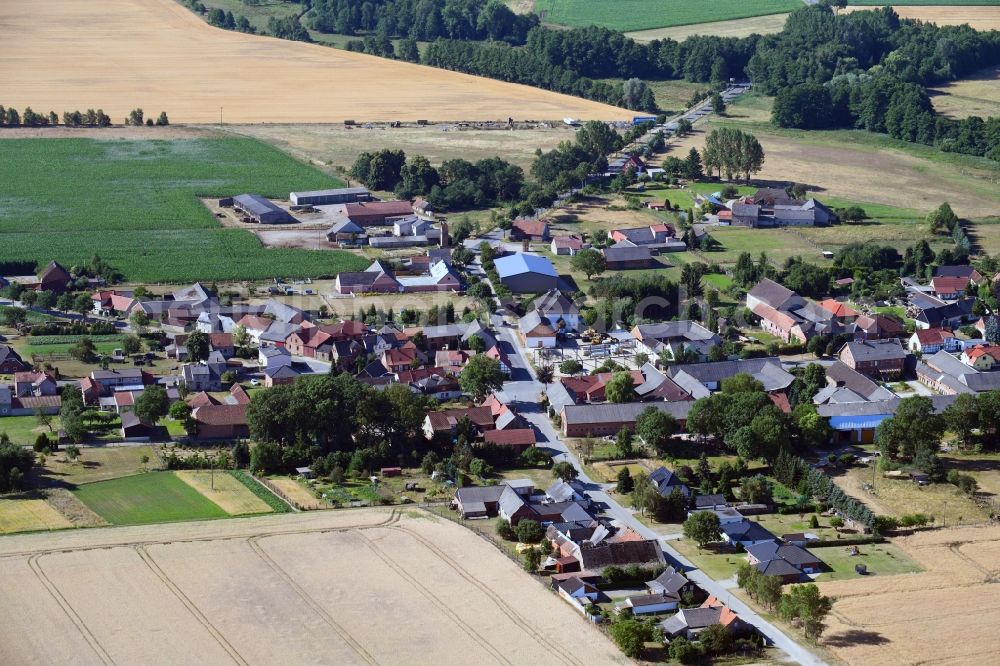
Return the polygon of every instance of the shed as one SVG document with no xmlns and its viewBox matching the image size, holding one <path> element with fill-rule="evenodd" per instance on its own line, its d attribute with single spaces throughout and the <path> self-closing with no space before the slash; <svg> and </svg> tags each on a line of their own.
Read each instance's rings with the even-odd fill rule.
<svg viewBox="0 0 1000 666">
<path fill-rule="evenodd" d="M 380 469 L 380 475 L 384 477 L 392 477 L 401 476 L 403 470 L 399 467 L 384 467 Z"/>
<path fill-rule="evenodd" d="M 289 213 L 262 196 L 255 194 L 242 194 L 233 197 L 233 204 L 235 209 L 241 212 L 255 222 L 262 224 L 281 224 L 298 222 Z"/>
</svg>

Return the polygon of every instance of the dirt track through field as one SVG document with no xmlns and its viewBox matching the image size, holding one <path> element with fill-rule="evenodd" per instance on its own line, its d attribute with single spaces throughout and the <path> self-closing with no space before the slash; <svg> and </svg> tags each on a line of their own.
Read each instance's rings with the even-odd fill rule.
<svg viewBox="0 0 1000 666">
<path fill-rule="evenodd" d="M 630 112 L 594 102 L 532 88 L 320 46 L 216 29 L 173 0 L 103 0 L 99 2 L 6 0 L 0 4 L 0 38 L 5 46 L 0 53 L 0 104 L 39 111 L 102 108 L 118 124 L 132 108 L 141 107 L 153 118 L 164 109 L 173 122 L 209 123 L 224 122 L 323 122 L 391 120 L 499 120 L 514 119 L 559 120 L 567 116 L 586 119 L 620 119 L 632 117 Z"/>
<path fill-rule="evenodd" d="M 0 540 L 0 663 L 163 663 L 302 663 L 320 661 L 340 664 L 627 663 L 606 638 L 487 543 L 453 523 L 419 511 L 349 510 L 192 523 L 83 530 L 58 534 L 17 535 Z"/>
</svg>

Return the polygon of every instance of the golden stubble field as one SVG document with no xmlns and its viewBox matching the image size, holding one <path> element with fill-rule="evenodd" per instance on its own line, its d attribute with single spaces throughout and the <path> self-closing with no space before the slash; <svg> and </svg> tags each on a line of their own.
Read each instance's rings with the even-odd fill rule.
<svg viewBox="0 0 1000 666">
<path fill-rule="evenodd" d="M 0 664 L 94 663 L 199 664 L 241 663 L 430 664 L 624 663 L 628 661 L 596 629 L 483 540 L 456 524 L 415 511 L 358 510 L 71 532 L 54 536 L 41 534 L 8 537 L 0 541 Z"/>
<path fill-rule="evenodd" d="M 173 0 L 103 0 L 99 2 L 8 0 L 0 4 L 0 89 L 4 106 L 31 107 L 38 111 L 102 108 L 119 124 L 134 107 L 141 107 L 151 116 L 165 109 L 173 122 L 208 123 L 223 121 L 246 123 L 271 122 L 339 122 L 343 120 L 419 120 L 561 119 L 567 117 L 611 120 L 631 117 L 631 112 L 577 98 L 527 87 L 319 46 L 215 29 Z"/>
<path fill-rule="evenodd" d="M 895 541 L 927 570 L 921 573 L 856 579 L 819 584 L 823 593 L 837 598 L 821 643 L 846 663 L 868 666 L 929 664 L 968 665 L 995 663 L 1000 646 L 1000 637 L 995 628 L 1000 621 L 1000 526 L 955 528 L 924 532 Z"/>
<path fill-rule="evenodd" d="M 992 116 L 1000 116 L 1000 67 L 993 67 L 978 71 L 975 75 L 934 88 L 932 101 L 936 111 L 953 118 L 963 118 L 975 115 L 985 118 Z M 1000 15 L 1000 6 L 996 11 Z"/>
<path fill-rule="evenodd" d="M 974 218 L 995 215 L 1000 204 L 997 185 L 988 182 L 997 175 L 982 168 L 966 170 L 936 163 L 930 159 L 897 149 L 884 147 L 876 149 L 862 143 L 852 144 L 846 136 L 840 141 L 826 141 L 824 133 L 802 133 L 796 137 L 768 133 L 768 129 L 748 128 L 759 140 L 765 150 L 765 160 L 762 171 L 754 176 L 755 181 L 803 182 L 810 186 L 818 199 L 831 196 L 862 203 L 876 203 L 923 211 L 932 210 L 948 200 L 959 215 Z M 692 146 L 703 149 L 707 133 L 714 126 L 699 124 L 695 132 L 670 144 L 670 155 L 684 157 Z"/>
<path fill-rule="evenodd" d="M 946 5 L 902 6 L 893 5 L 894 11 L 902 18 L 908 18 L 941 25 L 956 25 L 969 24 L 972 28 L 982 31 L 1000 29 L 1000 6 L 990 6 L 984 5 L 974 6 Z M 875 9 L 871 6 L 853 6 L 840 11 L 862 11 Z"/>
</svg>

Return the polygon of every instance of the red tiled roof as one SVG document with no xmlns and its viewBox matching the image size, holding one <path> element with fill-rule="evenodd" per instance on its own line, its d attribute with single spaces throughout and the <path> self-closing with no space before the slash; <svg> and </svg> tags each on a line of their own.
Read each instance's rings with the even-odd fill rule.
<svg viewBox="0 0 1000 666">
<path fill-rule="evenodd" d="M 236 402 L 236 404 L 249 404 L 250 400 L 250 396 L 240 384 L 234 384 L 230 390 L 230 394 Z"/>
<path fill-rule="evenodd" d="M 206 425 L 213 426 L 222 426 L 245 425 L 247 422 L 246 417 L 247 405 L 243 404 L 232 405 L 226 404 L 218 405 L 206 405 L 199 407 L 191 413 L 196 422 Z"/>
<path fill-rule="evenodd" d="M 963 291 L 967 288 L 970 281 L 968 277 L 934 277 L 931 282 L 931 286 L 935 293 L 954 293 Z"/>
<path fill-rule="evenodd" d="M 788 414 L 792 412 L 790 403 L 786 395 L 781 393 L 771 394 L 768 396 L 771 400 L 782 412 Z"/>
<path fill-rule="evenodd" d="M 818 305 L 825 310 L 831 313 L 836 317 L 857 317 L 860 313 L 845 304 L 833 299 L 826 299 L 819 302 Z"/>
<path fill-rule="evenodd" d="M 547 232 L 547 223 L 543 220 L 536 220 L 518 219 L 514 221 L 512 226 L 527 235 L 541 237 Z"/>
<path fill-rule="evenodd" d="M 530 428 L 524 428 L 522 429 L 494 430 L 486 432 L 484 436 L 485 442 L 489 444 L 505 445 L 510 446 L 519 446 L 534 445 L 536 441 L 534 430 Z"/>
<path fill-rule="evenodd" d="M 553 240 L 556 248 L 582 249 L 583 245 L 583 241 L 579 238 L 575 236 L 556 236 Z"/>
<path fill-rule="evenodd" d="M 193 409 L 194 409 L 208 405 L 216 405 L 220 404 L 217 399 L 205 392 L 198 392 L 188 396 L 186 400 L 187 404 Z"/>
<path fill-rule="evenodd" d="M 210 345 L 214 348 L 227 347 L 233 347 L 233 335 L 230 333 L 211 333 L 209 336 Z"/>
<path fill-rule="evenodd" d="M 929 329 L 917 329 L 914 334 L 921 345 L 925 345 L 944 344 L 945 340 L 956 337 L 950 332 L 940 328 L 931 328 Z"/>
<path fill-rule="evenodd" d="M 792 317 L 764 303 L 757 303 L 752 310 L 752 313 L 764 320 L 770 321 L 783 331 L 790 331 L 797 323 Z"/>
</svg>

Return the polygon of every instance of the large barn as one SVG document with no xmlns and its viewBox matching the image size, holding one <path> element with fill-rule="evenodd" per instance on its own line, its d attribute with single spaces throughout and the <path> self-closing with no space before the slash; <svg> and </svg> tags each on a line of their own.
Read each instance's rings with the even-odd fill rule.
<svg viewBox="0 0 1000 666">
<path fill-rule="evenodd" d="M 262 224 L 281 224 L 298 222 L 289 213 L 265 198 L 256 194 L 241 194 L 233 198 L 233 207 L 255 222 Z"/>
<path fill-rule="evenodd" d="M 301 206 L 308 205 L 324 205 L 350 203 L 370 200 L 371 196 L 367 187 L 350 187 L 333 189 L 290 193 L 290 200 L 293 205 Z"/>
<path fill-rule="evenodd" d="M 557 287 L 558 275 L 551 262 L 545 257 L 529 254 L 518 253 L 497 259 L 494 262 L 501 283 L 509 288 L 513 293 L 544 293 Z"/>
</svg>

